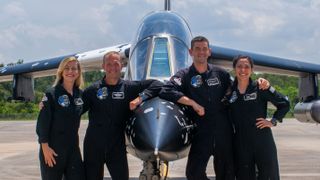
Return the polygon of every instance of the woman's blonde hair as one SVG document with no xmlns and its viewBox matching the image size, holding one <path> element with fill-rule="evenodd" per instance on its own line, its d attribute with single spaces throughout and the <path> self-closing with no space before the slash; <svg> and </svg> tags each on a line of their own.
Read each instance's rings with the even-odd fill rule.
<svg viewBox="0 0 320 180">
<path fill-rule="evenodd" d="M 55 86 L 63 82 L 63 79 L 62 74 L 64 70 L 66 65 L 70 62 L 75 61 L 77 62 L 77 65 L 79 76 L 75 81 L 74 87 L 82 88 L 84 84 L 84 82 L 82 72 L 82 68 L 79 62 L 75 56 L 71 56 L 62 60 L 60 63 L 56 73 L 56 78 L 54 83 L 53 86 Z"/>
</svg>

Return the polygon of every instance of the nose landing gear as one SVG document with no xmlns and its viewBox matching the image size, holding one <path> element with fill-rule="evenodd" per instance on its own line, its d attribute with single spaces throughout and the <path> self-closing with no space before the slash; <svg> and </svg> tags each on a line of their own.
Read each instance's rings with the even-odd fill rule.
<svg viewBox="0 0 320 180">
<path fill-rule="evenodd" d="M 166 161 L 144 161 L 143 164 L 143 169 L 140 173 L 139 180 L 165 180 L 167 179 L 168 171 L 168 162 Z"/>
</svg>

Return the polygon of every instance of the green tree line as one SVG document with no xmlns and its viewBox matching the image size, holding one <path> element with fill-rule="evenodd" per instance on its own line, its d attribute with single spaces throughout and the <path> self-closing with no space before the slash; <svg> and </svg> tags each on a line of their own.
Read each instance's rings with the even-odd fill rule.
<svg viewBox="0 0 320 180">
<path fill-rule="evenodd" d="M 0 83 L 0 120 L 29 120 L 27 119 L 33 120 L 37 118 L 39 111 L 38 104 L 41 100 L 45 91 L 52 86 L 56 76 L 49 76 L 47 77 L 37 78 L 34 80 L 35 94 L 35 101 L 33 102 L 8 101 L 12 95 L 12 82 L 6 82 Z M 103 77 L 104 73 L 98 71 L 96 72 L 88 72 L 84 73 L 85 87 L 89 86 L 93 82 L 97 81 Z"/>
<path fill-rule="evenodd" d="M 6 100 L 12 96 L 12 82 L 8 82 L 0 83 L 0 119 L 36 119 L 39 112 L 38 104 L 41 100 L 46 89 L 50 88 L 54 82 L 55 76 L 50 76 L 48 77 L 36 78 L 34 82 L 35 90 L 35 102 L 9 102 Z M 290 111 L 287 116 L 292 118 L 294 105 L 298 102 L 298 77 L 284 76 L 269 74 L 254 74 L 252 79 L 256 79 L 258 77 L 262 77 L 269 80 L 273 87 L 280 92 L 288 97 L 291 103 L 291 107 Z M 88 72 L 84 73 L 85 87 L 98 80 L 102 78 L 104 74 L 98 71 L 93 72 Z"/>
</svg>

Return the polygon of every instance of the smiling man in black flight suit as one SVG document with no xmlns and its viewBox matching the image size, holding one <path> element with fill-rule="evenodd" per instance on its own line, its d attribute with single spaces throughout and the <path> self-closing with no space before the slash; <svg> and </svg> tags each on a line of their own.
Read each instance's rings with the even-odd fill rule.
<svg viewBox="0 0 320 180">
<path fill-rule="evenodd" d="M 124 133 L 126 120 L 128 120 L 131 113 L 129 107 L 130 100 L 134 107 L 142 102 L 142 101 L 157 95 L 162 83 L 156 80 L 134 81 L 121 80 L 121 70 L 122 66 L 120 54 L 117 52 L 109 52 L 104 57 L 102 66 L 105 71 L 105 77 L 101 80 L 93 84 L 84 91 L 83 98 L 85 103 L 84 106 L 84 111 L 89 110 L 89 122 L 84 141 L 84 160 L 87 180 L 102 180 L 104 173 L 104 164 L 106 164 L 111 176 L 112 180 L 126 180 L 129 178 L 127 156 L 126 157 L 125 135 Z M 138 95 L 139 97 L 133 101 Z"/>
<path fill-rule="evenodd" d="M 193 64 L 189 67 L 178 71 L 162 89 L 159 95 L 162 98 L 176 103 L 180 103 L 194 108 L 189 112 L 191 119 L 193 119 L 197 125 L 196 131 L 189 154 L 186 170 L 186 175 L 189 180 L 207 180 L 206 169 L 210 156 L 214 155 L 214 168 L 216 176 L 216 180 L 230 180 L 234 179 L 234 172 L 233 155 L 232 142 L 233 130 L 231 121 L 228 118 L 227 111 L 222 101 L 226 94 L 232 83 L 229 73 L 220 68 L 208 63 L 207 59 L 211 54 L 211 50 L 209 47 L 209 42 L 204 36 L 197 36 L 191 40 L 191 48 L 189 52 L 193 59 Z M 264 88 L 269 87 L 269 82 L 259 78 L 259 83 Z"/>
<path fill-rule="evenodd" d="M 208 41 L 205 37 L 199 36 L 193 39 L 191 43 L 190 55 L 193 57 L 193 64 L 188 68 L 179 71 L 172 77 L 169 83 L 164 86 L 159 96 L 162 98 L 190 106 L 195 110 L 190 112 L 192 118 L 197 123 L 197 129 L 190 150 L 186 170 L 186 175 L 189 180 L 207 180 L 206 169 L 210 156 L 214 155 L 214 167 L 217 180 L 229 180 L 234 179 L 234 175 L 232 149 L 232 126 L 230 121 L 228 120 L 226 111 L 221 101 L 231 84 L 229 73 L 222 69 L 209 64 L 207 60 L 211 52 Z"/>
</svg>

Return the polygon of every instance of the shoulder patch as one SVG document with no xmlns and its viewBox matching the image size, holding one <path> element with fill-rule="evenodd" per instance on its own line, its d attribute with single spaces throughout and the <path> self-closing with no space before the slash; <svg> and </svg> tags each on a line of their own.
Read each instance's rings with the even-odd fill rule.
<svg viewBox="0 0 320 180">
<path fill-rule="evenodd" d="M 287 96 L 285 96 L 285 98 L 288 102 L 289 101 L 289 97 Z"/>
<path fill-rule="evenodd" d="M 174 83 L 178 85 L 179 86 L 183 85 L 182 84 L 181 79 L 182 78 L 174 77 L 173 78 Z"/>
</svg>

